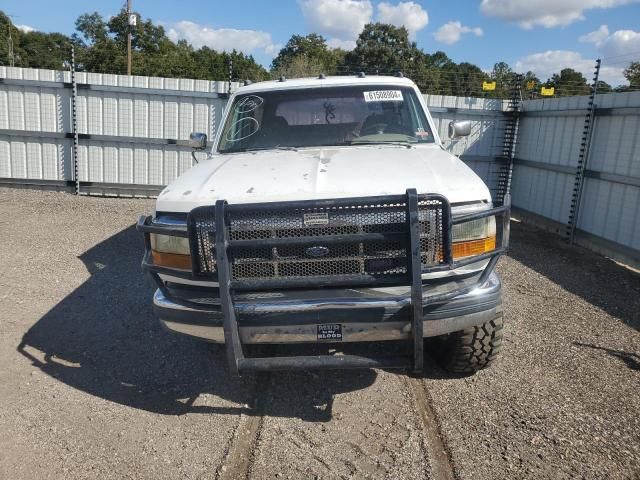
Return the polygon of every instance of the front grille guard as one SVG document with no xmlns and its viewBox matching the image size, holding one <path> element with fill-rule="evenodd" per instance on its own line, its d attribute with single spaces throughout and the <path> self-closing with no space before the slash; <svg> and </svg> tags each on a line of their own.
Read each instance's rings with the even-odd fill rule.
<svg viewBox="0 0 640 480">
<path fill-rule="evenodd" d="M 506 251 L 509 242 L 510 196 L 506 194 L 503 206 L 453 218 L 450 205 L 445 197 L 435 194 L 418 195 L 415 189 L 408 189 L 405 195 L 255 204 L 228 204 L 223 199 L 215 203 L 215 229 L 210 242 L 214 245 L 217 274 L 206 276 L 207 280 L 217 280 L 220 306 L 224 316 L 225 349 L 230 370 L 235 376 L 249 371 L 301 370 L 312 368 L 411 368 L 415 373 L 423 369 L 423 310 L 426 305 L 442 302 L 466 293 L 485 283 L 495 266 L 500 255 Z M 240 337 L 233 296 L 233 291 L 329 287 L 390 286 L 411 285 L 411 321 L 413 342 L 413 355 L 409 357 L 371 358 L 353 355 L 329 356 L 330 355 L 256 358 L 245 356 Z M 343 276 L 339 279 L 314 277 L 308 278 L 283 278 L 245 281 L 232 279 L 230 252 L 234 249 L 284 244 L 291 246 L 315 245 L 319 243 L 356 241 L 363 242 L 379 241 L 385 234 L 349 234 L 330 237 L 296 237 L 284 239 L 230 240 L 229 235 L 229 213 L 249 208 L 270 211 L 286 208 L 294 209 L 311 208 L 333 208 L 348 205 L 374 205 L 381 203 L 404 203 L 406 210 L 406 235 L 408 239 L 408 266 L 407 273 L 381 277 L 370 275 Z M 496 248 L 492 251 L 455 261 L 452 254 L 452 226 L 492 216 L 496 216 Z M 419 202 L 435 200 L 443 204 L 442 227 L 442 261 L 435 265 L 426 267 L 422 264 L 420 239 Z M 190 238 L 192 252 L 194 247 L 194 236 L 188 230 L 153 226 L 148 217 L 142 217 L 136 227 L 144 233 L 146 251 L 142 264 L 145 271 L 149 272 L 165 296 L 172 298 L 158 273 L 202 281 L 194 254 L 192 272 L 152 265 L 149 233 L 171 234 Z M 422 274 L 449 271 L 485 260 L 489 260 L 475 283 L 452 291 L 423 298 Z"/>
</svg>

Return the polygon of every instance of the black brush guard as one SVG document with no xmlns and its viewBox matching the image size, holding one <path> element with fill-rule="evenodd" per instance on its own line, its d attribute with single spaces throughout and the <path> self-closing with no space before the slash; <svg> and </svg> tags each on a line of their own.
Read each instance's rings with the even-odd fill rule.
<svg viewBox="0 0 640 480">
<path fill-rule="evenodd" d="M 225 349 L 230 372 L 234 375 L 250 372 L 262 372 L 283 370 L 374 368 L 407 368 L 419 373 L 423 367 L 423 308 L 428 305 L 445 301 L 468 292 L 485 283 L 500 255 L 506 251 L 509 242 L 510 196 L 506 196 L 503 206 L 453 218 L 448 200 L 441 195 L 433 194 L 418 195 L 415 189 L 408 189 L 405 195 L 251 204 L 229 204 L 223 200 L 218 200 L 212 210 L 215 226 L 210 243 L 216 246 L 210 250 L 215 254 L 216 273 L 208 276 L 209 280 L 217 278 L 222 312 L 224 316 Z M 412 356 L 378 357 L 373 358 L 354 355 L 326 355 L 247 358 L 241 340 L 234 302 L 234 291 L 248 291 L 346 286 L 352 287 L 407 286 L 411 287 L 411 327 L 413 350 Z M 373 242 L 387 239 L 399 233 L 364 233 L 327 236 L 307 236 L 284 238 L 269 238 L 246 240 L 230 238 L 230 218 L 235 212 L 250 211 L 274 212 L 285 209 L 296 210 L 328 210 L 349 207 L 371 207 L 381 204 L 404 205 L 406 210 L 404 236 L 408 247 L 406 272 L 389 275 L 341 275 L 337 278 L 298 278 L 235 279 L 232 273 L 232 260 L 235 249 L 252 247 L 305 246 L 343 242 Z M 496 248 L 492 251 L 455 261 L 452 255 L 452 226 L 492 216 L 496 217 Z M 427 267 L 422 264 L 420 236 L 419 202 L 438 201 L 442 206 L 442 251 L 438 263 Z M 481 260 L 489 260 L 475 284 L 423 299 L 422 274 L 452 270 Z M 149 264 L 149 233 L 171 234 L 166 229 L 155 227 L 146 220 L 141 220 L 137 228 L 144 233 L 147 250 L 143 264 L 164 293 L 169 294 L 157 273 L 176 274 L 173 270 Z M 189 214 L 188 231 L 180 230 L 173 231 L 174 235 L 190 238 L 192 252 L 196 251 L 196 234 L 192 217 L 197 208 Z M 193 271 L 184 278 L 204 279 L 197 264 L 197 255 L 192 255 Z"/>
</svg>

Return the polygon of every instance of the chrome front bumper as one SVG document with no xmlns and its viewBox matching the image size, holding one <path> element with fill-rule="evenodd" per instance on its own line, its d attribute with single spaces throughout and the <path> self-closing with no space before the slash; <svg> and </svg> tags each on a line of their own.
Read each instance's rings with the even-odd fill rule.
<svg viewBox="0 0 640 480">
<path fill-rule="evenodd" d="M 343 342 L 357 342 L 411 339 L 410 292 L 402 288 L 369 288 L 302 291 L 280 293 L 239 295 L 234 305 L 238 316 L 239 331 L 242 343 L 315 343 L 317 339 L 317 324 L 338 323 L 342 324 Z M 466 281 L 445 282 L 437 286 L 430 285 L 423 289 L 424 304 L 423 315 L 423 337 L 442 335 L 485 323 L 495 318 L 501 312 L 501 283 L 496 274 L 492 272 L 484 284 L 468 292 L 442 303 L 428 304 L 429 297 L 451 288 L 453 283 L 457 288 Z M 153 298 L 154 309 L 164 326 L 170 330 L 216 343 L 224 343 L 224 316 L 218 304 L 204 305 L 200 308 L 178 304 L 169 299 L 158 289 Z"/>
</svg>

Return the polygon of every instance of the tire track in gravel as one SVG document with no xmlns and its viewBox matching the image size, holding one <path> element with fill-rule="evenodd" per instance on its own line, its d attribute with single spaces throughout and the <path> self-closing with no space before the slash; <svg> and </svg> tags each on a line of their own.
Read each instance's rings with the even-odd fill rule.
<svg viewBox="0 0 640 480">
<path fill-rule="evenodd" d="M 247 414 L 241 414 L 235 431 L 226 449 L 224 460 L 216 472 L 216 480 L 237 480 L 250 478 L 251 468 L 253 462 L 256 443 L 263 425 L 264 419 L 265 403 L 267 399 L 267 391 L 271 383 L 271 376 L 267 374 L 262 374 L 255 379 L 254 387 L 251 397 L 254 401 L 251 411 Z"/>
<path fill-rule="evenodd" d="M 433 478 L 437 480 L 456 480 L 456 476 L 446 447 L 442 437 L 438 420 L 435 414 L 430 396 L 422 379 L 418 378 L 405 377 L 409 388 L 414 398 L 416 408 L 418 411 L 424 430 L 428 458 L 431 464 Z"/>
</svg>

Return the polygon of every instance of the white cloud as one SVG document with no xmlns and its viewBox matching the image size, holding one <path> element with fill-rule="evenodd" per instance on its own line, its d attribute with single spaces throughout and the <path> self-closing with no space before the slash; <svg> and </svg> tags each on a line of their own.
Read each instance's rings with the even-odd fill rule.
<svg viewBox="0 0 640 480">
<path fill-rule="evenodd" d="M 281 46 L 274 43 L 271 34 L 263 31 L 231 29 L 227 28 L 215 29 L 192 22 L 188 21 L 182 21 L 168 25 L 167 34 L 171 40 L 176 41 L 184 38 L 196 48 L 206 46 L 221 51 L 230 51 L 235 49 L 246 54 L 250 54 L 256 51 L 262 51 L 269 55 L 276 55 Z"/>
<path fill-rule="evenodd" d="M 23 24 L 21 25 L 15 25 L 15 27 L 25 33 L 29 33 L 37 30 L 35 28 L 28 25 Z"/>
<path fill-rule="evenodd" d="M 636 57 L 640 57 L 640 32 L 636 32 L 632 30 L 619 30 L 610 34 L 608 27 L 602 24 L 599 29 L 582 36 L 578 39 L 582 42 L 594 44 L 604 59 L 605 66 L 607 57 L 615 57 L 636 55 Z M 630 57 L 629 61 L 633 60 Z"/>
<path fill-rule="evenodd" d="M 611 8 L 623 5 L 640 2 L 640 0 L 482 0 L 480 7 L 482 13 L 489 16 L 494 16 L 510 22 L 518 23 L 524 28 L 529 29 L 535 26 L 553 27 L 567 25 L 584 18 L 583 11 L 598 8 Z"/>
<path fill-rule="evenodd" d="M 373 14 L 373 6 L 369 0 L 326 0 L 322 1 L 312 0 L 299 0 L 299 4 L 306 22 L 311 30 L 330 37 L 334 37 L 339 40 L 355 40 L 366 24 L 370 22 Z"/>
<path fill-rule="evenodd" d="M 332 48 L 339 48 L 347 51 L 352 50 L 356 47 L 356 42 L 352 40 L 342 40 L 335 38 L 331 38 L 327 40 L 327 45 Z"/>
<path fill-rule="evenodd" d="M 618 30 L 602 41 L 598 46 L 603 56 L 606 65 L 606 58 L 611 57 L 630 56 L 629 61 L 640 58 L 640 32 L 629 30 Z M 635 58 L 631 58 L 631 54 L 635 54 Z"/>
<path fill-rule="evenodd" d="M 423 9 L 420 5 L 412 1 L 401 2 L 396 5 L 385 2 L 379 3 L 377 7 L 378 11 L 378 22 L 386 23 L 398 26 L 404 26 L 408 31 L 411 38 L 415 38 L 416 32 L 424 28 L 428 23 L 429 19 L 427 11 Z"/>
<path fill-rule="evenodd" d="M 558 73 L 564 68 L 571 68 L 583 74 L 589 84 L 592 80 L 595 67 L 595 60 L 585 58 L 579 53 L 574 51 L 560 50 L 549 51 L 532 54 L 522 58 L 516 62 L 514 69 L 519 72 L 533 71 L 539 77 L 541 81 L 545 81 L 551 77 L 554 73 Z M 614 67 L 603 64 L 600 71 L 600 79 L 615 86 L 626 83 L 622 74 L 623 68 Z"/>
<path fill-rule="evenodd" d="M 601 25 L 598 30 L 586 34 L 579 37 L 579 41 L 585 43 L 592 43 L 596 45 L 600 43 L 609 36 L 609 30 L 607 25 Z"/>
<path fill-rule="evenodd" d="M 480 38 L 483 34 L 483 30 L 478 27 L 474 28 L 462 25 L 460 21 L 451 21 L 441 26 L 434 34 L 434 37 L 440 42 L 448 44 L 453 44 L 459 41 L 462 35 L 466 33 L 471 33 Z"/>
</svg>

